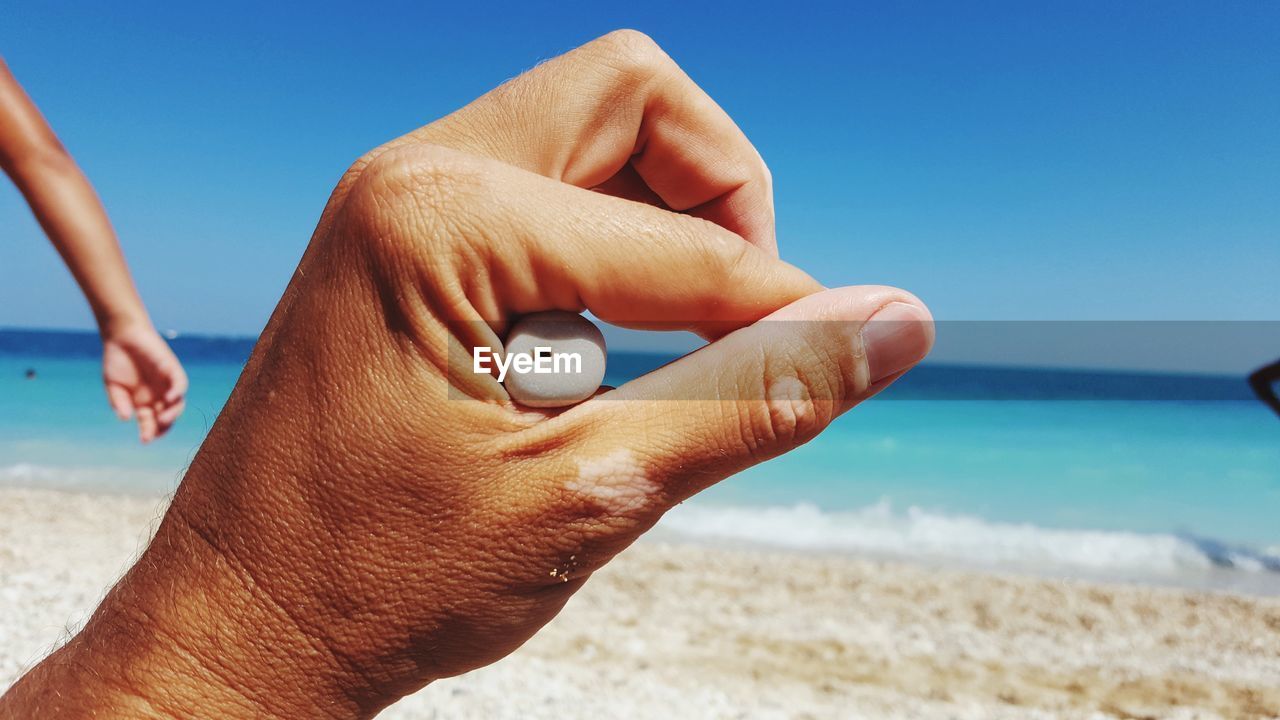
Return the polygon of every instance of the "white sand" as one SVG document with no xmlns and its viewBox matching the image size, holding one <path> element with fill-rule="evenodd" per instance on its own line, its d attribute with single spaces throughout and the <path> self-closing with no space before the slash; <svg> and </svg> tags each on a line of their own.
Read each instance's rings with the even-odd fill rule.
<svg viewBox="0 0 1280 720">
<path fill-rule="evenodd" d="M 492 667 L 436 684 L 386 711 L 386 718 L 1009 718 L 1280 718 L 1280 600 L 995 576 L 835 557 L 820 558 L 642 542 L 592 579 L 558 619 L 517 653 Z M 160 500 L 0 488 L 0 687 L 8 684 L 86 617 L 108 586 L 135 556 L 161 509 Z"/>
</svg>

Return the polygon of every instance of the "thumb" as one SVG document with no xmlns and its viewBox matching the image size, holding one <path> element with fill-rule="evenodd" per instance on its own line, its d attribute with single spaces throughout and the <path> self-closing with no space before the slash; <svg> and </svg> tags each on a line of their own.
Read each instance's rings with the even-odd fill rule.
<svg viewBox="0 0 1280 720">
<path fill-rule="evenodd" d="M 838 416 L 889 385 L 928 354 L 935 338 L 931 314 L 917 298 L 901 290 L 877 286 L 836 288 L 808 296 L 673 363 L 587 403 L 613 416 L 599 426 L 612 436 L 604 441 L 644 458 L 660 504 L 673 504 L 732 474 L 793 449 L 816 436 Z"/>
</svg>

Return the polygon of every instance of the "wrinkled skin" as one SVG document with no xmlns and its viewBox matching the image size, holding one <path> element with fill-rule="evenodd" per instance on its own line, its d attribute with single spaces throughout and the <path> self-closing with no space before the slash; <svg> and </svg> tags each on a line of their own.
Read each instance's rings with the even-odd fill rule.
<svg viewBox="0 0 1280 720">
<path fill-rule="evenodd" d="M 153 716 L 281 717 L 366 717 L 429 682 L 491 663 L 514 650 L 554 616 L 585 580 L 680 501 L 721 479 L 809 440 L 841 413 L 893 381 L 928 351 L 933 331 L 927 310 L 908 292 L 872 286 L 828 290 L 776 256 L 769 171 L 736 127 L 646 36 L 626 31 L 608 35 L 524 75 L 447 118 L 371 152 L 352 167 L 333 194 L 306 254 L 226 407 L 178 490 L 152 546 L 73 641 L 27 676 L 0 704 L 0 717 L 72 717 L 114 711 Z M 607 321 L 632 327 L 685 327 L 715 340 L 710 346 L 627 385 L 564 411 L 535 411 L 514 405 L 496 381 L 451 364 L 458 348 L 498 344 L 512 317 L 543 309 L 585 310 Z M 892 333 L 864 333 L 867 318 L 886 307 L 908 322 Z M 830 322 L 756 323 L 761 319 Z"/>
</svg>

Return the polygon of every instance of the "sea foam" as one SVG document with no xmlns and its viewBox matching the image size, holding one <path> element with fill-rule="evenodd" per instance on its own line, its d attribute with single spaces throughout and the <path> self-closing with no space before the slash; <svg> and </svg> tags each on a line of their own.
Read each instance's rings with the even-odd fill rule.
<svg viewBox="0 0 1280 720">
<path fill-rule="evenodd" d="M 0 467 L 0 487 L 19 487 L 91 493 L 103 492 L 130 495 L 145 495 L 170 492 L 176 487 L 177 481 L 174 473 L 169 471 L 126 467 L 98 466 L 77 466 L 57 467 L 28 463 L 18 463 Z"/>
<path fill-rule="evenodd" d="M 882 558 L 905 559 L 1057 576 L 1141 581 L 1213 587 L 1228 587 L 1280 594 L 1280 555 L 1273 548 L 1254 550 L 1188 534 L 1048 528 L 1028 523 L 996 522 L 973 516 L 941 513 L 914 507 L 896 511 L 888 499 L 859 509 L 837 512 L 802 503 L 791 506 L 728 507 L 692 502 L 676 508 L 663 519 L 661 527 L 671 535 L 700 541 L 741 543 L 801 550 L 850 553 Z M 1235 576 L 1256 575 L 1252 581 Z"/>
</svg>

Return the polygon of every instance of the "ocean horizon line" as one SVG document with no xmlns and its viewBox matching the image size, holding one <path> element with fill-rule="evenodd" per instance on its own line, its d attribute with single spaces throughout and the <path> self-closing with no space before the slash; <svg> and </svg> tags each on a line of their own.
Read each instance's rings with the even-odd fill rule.
<svg viewBox="0 0 1280 720">
<path fill-rule="evenodd" d="M 1223 371 L 1177 370 L 1154 368 L 1046 364 L 960 360 L 930 360 L 926 358 L 912 374 L 921 371 L 952 371 L 1034 373 L 1085 376 L 1103 376 L 1141 380 L 1145 378 L 1165 380 L 1184 379 L 1199 381 L 1241 381 L 1245 375 Z M 63 357 L 96 357 L 96 351 L 88 345 L 23 348 L 5 341 L 5 336 L 27 336 L 61 337 L 96 343 L 98 338 L 97 330 L 72 328 L 0 326 L 0 356 L 19 357 L 50 357 L 50 350 Z M 188 362 L 244 362 L 259 338 L 253 335 L 194 332 L 189 333 L 173 330 L 161 330 L 179 356 L 193 344 L 201 345 L 205 353 L 212 349 L 208 344 L 223 345 L 226 353 L 210 356 L 192 356 Z M 687 353 L 625 347 L 610 348 L 613 355 L 652 358 L 660 364 L 678 359 Z M 1252 399 L 1246 394 L 1234 399 Z"/>
</svg>

